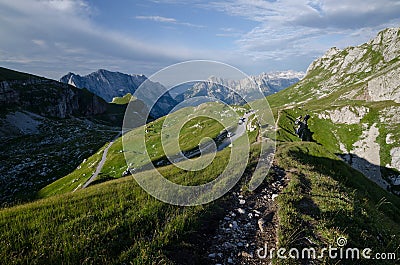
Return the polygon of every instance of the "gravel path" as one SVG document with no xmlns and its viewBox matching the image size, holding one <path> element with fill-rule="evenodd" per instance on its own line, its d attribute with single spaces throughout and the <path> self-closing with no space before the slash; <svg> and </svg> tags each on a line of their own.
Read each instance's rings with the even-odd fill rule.
<svg viewBox="0 0 400 265">
<path fill-rule="evenodd" d="M 225 216 L 219 221 L 219 225 L 214 235 L 212 236 L 210 244 L 206 254 L 210 264 L 270 264 L 271 261 L 267 258 L 260 258 L 257 252 L 262 255 L 264 253 L 256 250 L 264 248 L 266 243 L 269 249 L 275 247 L 276 243 L 277 213 L 277 208 L 275 200 L 287 182 L 284 170 L 274 166 L 273 168 L 273 181 L 269 184 L 264 184 L 257 189 L 254 193 L 247 193 L 242 191 L 232 192 L 232 203 L 227 207 Z"/>
<path fill-rule="evenodd" d="M 108 144 L 103 153 L 102 158 L 97 167 L 95 172 L 94 173 L 82 187 L 82 189 L 85 188 L 90 185 L 90 183 L 94 181 L 97 177 L 98 175 L 101 171 L 105 163 L 109 149 L 118 138 L 121 134 L 121 132 Z"/>
</svg>

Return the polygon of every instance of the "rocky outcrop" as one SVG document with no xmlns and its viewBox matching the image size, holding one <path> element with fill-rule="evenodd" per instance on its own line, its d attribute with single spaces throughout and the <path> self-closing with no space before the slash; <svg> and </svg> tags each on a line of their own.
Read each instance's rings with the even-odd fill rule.
<svg viewBox="0 0 400 265">
<path fill-rule="evenodd" d="M 371 101 L 377 101 L 392 100 L 396 102 L 396 103 L 400 103 L 400 78 L 399 80 L 400 72 L 400 68 L 396 68 L 389 71 L 385 74 L 374 78 L 368 81 L 367 87 L 366 89 Z"/>
<path fill-rule="evenodd" d="M 400 124 L 400 114 L 399 116 L 400 110 L 400 106 L 388 106 L 381 110 L 379 114 L 380 123 L 391 125 L 393 125 Z"/>
<path fill-rule="evenodd" d="M 353 145 L 354 149 L 352 152 L 354 155 L 352 159 L 351 166 L 361 172 L 366 176 L 383 188 L 385 189 L 390 185 L 382 178 L 380 168 L 380 147 L 376 140 L 379 135 L 379 129 L 375 123 L 369 128 L 365 128 L 359 140 Z"/>
<path fill-rule="evenodd" d="M 393 168 L 394 168 L 400 171 L 400 147 L 396 147 L 390 150 L 391 159 L 391 163 L 390 167 Z"/>
<path fill-rule="evenodd" d="M 297 84 L 288 90 L 285 95 L 290 101 L 286 101 L 288 106 L 294 103 L 305 105 L 312 104 L 318 107 L 315 114 L 321 119 L 327 120 L 332 124 L 331 131 L 334 138 L 327 142 L 334 143 L 337 149 L 333 152 L 341 151 L 344 155 L 345 160 L 383 188 L 393 189 L 393 182 L 391 178 L 399 176 L 400 165 L 398 161 L 399 151 L 399 128 L 400 120 L 399 116 L 400 90 L 400 28 L 389 28 L 378 33 L 376 37 L 361 45 L 354 47 L 349 47 L 342 50 L 334 47 L 329 50 L 309 66 L 306 76 Z M 330 137 L 327 135 L 319 135 L 321 141 L 325 141 Z"/>
<path fill-rule="evenodd" d="M 390 28 L 382 31 L 374 38 L 368 42 L 356 47 L 349 47 L 342 50 L 335 47 L 331 48 L 322 56 L 310 64 L 304 79 L 296 85 L 296 89 L 305 95 L 301 100 L 307 99 L 307 100 L 319 98 L 330 95 L 339 88 L 353 86 L 352 90 L 342 94 L 342 98 L 351 99 L 358 99 L 370 101 L 375 101 L 392 100 L 398 103 L 400 102 L 400 83 L 398 77 L 400 73 L 400 28 Z"/>
<path fill-rule="evenodd" d="M 400 56 L 400 28 L 388 28 L 378 33 L 376 37 L 368 42 L 359 46 L 353 47 L 349 47 L 343 50 L 334 47 L 328 50 L 323 56 L 311 63 L 307 71 L 307 76 L 315 70 L 330 70 L 332 74 L 336 74 L 343 77 L 344 75 L 362 72 L 370 72 L 373 70 L 377 71 L 387 66 L 385 65 Z"/>
<path fill-rule="evenodd" d="M 11 88 L 9 82 L 5 81 L 1 82 L 0 83 L 0 103 L 1 105 L 10 104 L 18 102 L 19 98 L 19 95 L 15 90 Z"/>
<path fill-rule="evenodd" d="M 90 116 L 104 113 L 107 108 L 107 103 L 103 100 L 87 91 L 80 90 L 68 85 L 59 82 L 38 77 L 25 80 L 8 80 L 0 82 L 0 104 L 6 108 L 19 108 L 30 111 L 37 114 L 48 117 L 64 118 L 72 116 Z"/>
<path fill-rule="evenodd" d="M 328 119 L 332 120 L 333 123 L 344 124 L 359 124 L 361 120 L 369 111 L 369 109 L 363 106 L 357 107 L 359 106 L 345 106 L 345 107 L 337 109 L 332 110 L 328 110 L 324 112 L 323 112 L 318 115 L 320 119 Z"/>
</svg>

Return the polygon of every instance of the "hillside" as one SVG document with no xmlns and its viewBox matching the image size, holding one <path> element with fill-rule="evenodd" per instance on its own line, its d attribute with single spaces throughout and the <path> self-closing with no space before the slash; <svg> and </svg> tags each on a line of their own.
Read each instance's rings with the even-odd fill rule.
<svg viewBox="0 0 400 265">
<path fill-rule="evenodd" d="M 393 190 L 396 194 L 399 190 L 400 148 L 399 121 L 396 114 L 400 112 L 400 85 L 398 81 L 400 61 L 400 29 L 385 29 L 369 42 L 356 47 L 350 47 L 340 51 L 335 48 L 330 49 L 326 54 L 311 64 L 304 79 L 297 84 L 277 95 L 270 96 L 269 100 L 272 106 L 285 105 L 282 111 L 294 117 L 308 113 L 312 116 L 310 126 L 315 141 L 322 144 L 332 152 L 340 155 L 354 167 L 362 172 L 385 189 Z M 287 130 L 294 131 L 293 123 L 285 125 Z"/>
<path fill-rule="evenodd" d="M 268 98 L 274 109 L 278 122 L 277 140 L 281 142 L 276 158 L 279 164 L 286 169 L 291 180 L 278 201 L 278 212 L 280 219 L 278 234 L 279 246 L 287 248 L 335 245 L 335 240 L 339 237 L 346 237 L 348 246 L 361 248 L 368 246 L 383 252 L 397 253 L 400 245 L 398 220 L 399 198 L 392 194 L 399 194 L 399 144 L 399 124 L 395 117 L 399 107 L 398 61 L 400 50 L 400 29 L 385 29 L 369 42 L 356 47 L 350 47 L 341 51 L 333 47 L 323 56 L 311 64 L 305 77 L 297 84 L 279 93 Z M 306 114 L 311 116 L 308 123 L 313 143 L 301 142 L 295 133 L 295 121 L 298 116 Z M 328 264 L 335 263 L 329 259 L 322 259 L 321 262 Z M 365 264 L 383 264 L 384 261 L 373 262 Z M 385 261 L 390 265 L 397 261 Z"/>
<path fill-rule="evenodd" d="M 178 140 L 182 152 L 193 150 L 198 147 L 201 139 L 205 137 L 216 139 L 220 134 L 223 128 L 221 124 L 210 118 L 205 118 L 216 113 L 227 114 L 227 122 L 235 124 L 236 120 L 224 105 L 216 103 L 206 103 L 196 107 L 190 107 L 181 109 L 165 117 L 160 118 L 143 126 L 133 130 L 118 138 L 108 151 L 105 163 L 100 172 L 96 180 L 97 183 L 119 178 L 122 176 L 129 175 L 129 169 L 135 169 L 137 171 L 151 162 L 159 166 L 166 164 L 166 155 L 172 156 L 180 152 L 175 145 L 175 140 Z M 68 175 L 42 189 L 39 193 L 39 196 L 46 197 L 56 194 L 61 194 L 78 189 L 83 185 L 94 172 L 100 160 L 105 145 L 101 150 L 81 163 L 76 169 Z M 175 139 L 174 125 L 178 121 L 183 120 L 187 117 L 195 114 L 201 117 L 192 119 L 183 125 L 179 134 L 179 139 Z M 145 137 L 147 154 L 139 151 L 141 148 L 141 138 L 145 129 L 146 132 Z M 133 145 L 129 149 L 133 148 L 138 151 L 129 151 L 133 154 L 127 154 L 126 147 L 123 147 L 123 142 L 125 138 L 125 145 Z M 163 132 L 165 138 L 162 145 L 160 144 L 161 140 L 161 132 Z M 243 114 L 245 109 L 239 108 L 238 113 Z M 131 156 L 130 162 L 128 167 L 126 160 Z M 172 121 L 173 124 L 166 125 Z"/>
<path fill-rule="evenodd" d="M 10 243 L 1 246 L 0 255 L 1 263 L 16 262 L 58 263 L 79 263 L 83 262 L 116 264 L 125 263 L 150 264 L 156 261 L 163 263 L 171 263 L 175 258 L 172 251 L 176 252 L 183 238 L 189 238 L 207 223 L 206 230 L 214 226 L 222 212 L 222 207 L 227 199 L 226 197 L 210 204 L 193 207 L 172 206 L 157 200 L 147 194 L 129 175 L 123 178 L 109 181 L 76 191 L 54 196 L 28 204 L 0 211 L 0 227 L 7 228 L 8 232 L 1 230 L 1 240 Z M 172 165 L 160 167 L 160 172 L 168 179 L 176 183 L 187 185 L 197 185 L 211 181 L 223 171 L 230 156 L 230 148 L 226 148 L 217 153 L 211 165 L 197 172 L 188 171 Z M 214 121 L 200 117 L 186 124 L 180 137 L 183 150 L 189 150 L 198 145 L 198 141 L 206 136 L 215 138 L 219 133 L 222 127 Z M 164 117 L 145 126 L 149 131 L 147 143 L 153 162 L 164 155 L 159 145 L 154 150 L 154 143 L 160 141 L 158 132 L 162 128 Z M 121 154 L 121 142 L 117 142 L 114 150 L 110 151 L 110 156 L 107 160 L 109 164 L 104 167 L 111 171 L 102 176 L 121 176 L 114 171 L 125 170 L 126 165 L 121 168 L 116 167 L 124 158 Z M 224 111 L 222 104 L 207 103 L 199 107 L 204 113 Z M 194 244 L 190 249 L 195 263 L 208 262 L 200 249 L 196 250 Z M 77 170 L 76 176 L 67 176 L 64 184 L 76 183 L 73 178 L 82 176 L 82 170 L 86 170 L 87 164 L 82 164 Z M 180 110 L 173 114 L 177 118 L 185 117 L 195 109 L 193 107 Z M 156 170 L 135 173 L 137 178 L 156 176 Z M 26 237 L 22 245 L 16 242 L 16 233 L 24 233 Z M 34 218 L 38 224 L 26 229 L 21 227 Z M 257 155 L 252 155 L 248 167 L 249 171 L 256 163 Z M 9 223 L 11 216 L 17 216 L 22 222 Z M 135 134 L 138 129 L 133 131 L 127 137 L 136 143 Z M 27 256 L 21 252 L 25 244 L 30 245 Z M 237 140 L 239 149 L 245 139 L 243 137 Z M 37 236 L 49 238 L 41 243 Z M 142 163 L 142 157 L 137 157 L 137 163 Z M 56 187 L 62 187 L 62 183 L 55 182 Z M 257 145 L 250 152 L 257 153 Z M 53 209 L 59 209 L 60 213 L 54 214 Z M 58 227 L 62 219 L 64 228 Z M 255 131 L 250 138 L 255 141 Z M 87 163 L 92 164 L 93 160 L 89 158 Z M 46 225 L 39 225 L 46 219 Z M 57 239 L 50 239 L 57 233 Z M 32 231 L 39 229 L 38 234 Z M 170 153 L 174 150 L 166 148 Z M 245 110 L 238 110 L 241 114 Z"/>
<path fill-rule="evenodd" d="M 2 80 L 0 84 L 0 102 L 2 105 L 2 110 L 5 110 L 20 107 L 38 114 L 44 116 L 60 118 L 65 118 L 69 116 L 85 116 L 101 114 L 105 112 L 108 104 L 100 98 L 84 90 L 80 90 L 68 85 L 44 78 L 17 72 L 4 68 L 0 68 L 0 72 Z"/>
<path fill-rule="evenodd" d="M 398 76 L 400 29 L 386 29 L 368 43 L 342 50 L 332 49 L 311 64 L 305 77 L 298 83 L 267 98 L 272 107 L 275 123 L 258 124 L 256 120 L 268 106 L 261 100 L 251 103 L 261 109 L 250 110 L 250 105 L 230 108 L 218 103 L 205 103 L 195 107 L 187 107 L 131 130 L 110 144 L 106 143 L 67 175 L 43 188 L 38 194 L 42 199 L 22 205 L 0 209 L 0 241 L 6 243 L 0 245 L 0 263 L 73 264 L 357 264 L 399 264 L 400 248 L 399 145 L 399 95 Z M 184 190 L 167 190 L 165 185 L 170 182 L 185 186 L 201 186 L 210 182 L 217 183 L 216 188 L 233 184 L 218 177 L 231 161 L 235 165 L 226 175 L 242 176 L 229 192 L 209 203 L 187 207 L 174 205 L 157 200 L 140 186 L 147 182 L 161 193 L 165 191 L 175 199 L 185 195 Z M 272 168 L 257 189 L 253 190 L 251 184 L 260 161 L 270 158 L 260 156 L 265 141 L 277 146 Z M 289 256 L 306 249 L 315 248 L 317 257 L 291 258 L 281 259 L 276 251 L 270 258 L 257 256 L 266 246 L 270 249 L 284 248 Z M 311 115 L 308 121 L 311 141 L 302 141 L 295 133 L 297 116 Z M 369 247 L 371 259 L 342 256 L 350 251 L 353 256 L 356 247 L 361 251 Z M 86 189 L 82 187 L 98 167 L 103 156 L 104 162 L 96 179 Z M 228 132 L 237 133 L 240 126 L 244 132 L 226 145 L 221 144 L 228 138 Z M 326 253 L 331 248 L 344 251 L 333 258 Z M 208 146 L 213 139 L 216 153 L 199 147 Z M 170 164 L 166 157 L 189 159 Z M 157 182 L 159 172 L 165 178 L 165 182 Z M 128 110 L 142 118 L 140 112 Z M 225 118 L 229 126 L 221 125 Z M 199 165 L 199 171 L 190 170 Z M 377 260 L 383 254 L 388 258 Z M 244 166 L 244 172 L 240 172 L 240 166 Z"/>
<path fill-rule="evenodd" d="M 325 99 L 332 104 L 348 100 L 361 100 L 369 102 L 373 102 L 389 100 L 399 103 L 399 85 L 397 77 L 399 73 L 400 43 L 400 35 L 399 28 L 390 28 L 382 31 L 373 39 L 366 43 L 355 47 L 350 47 L 340 50 L 335 47 L 327 51 L 323 56 L 312 62 L 308 69 L 305 77 L 297 84 L 282 93 L 271 98 L 271 104 L 280 105 L 289 105 L 295 103 L 306 103 L 312 100 L 319 100 Z"/>
<path fill-rule="evenodd" d="M 360 158 L 366 167 L 358 168 L 354 167 L 354 160 L 358 159 L 357 155 L 352 155 L 353 165 L 337 149 L 338 141 L 332 132 L 337 125 L 330 123 L 314 114 L 310 120 L 309 125 L 314 142 L 302 142 L 294 132 L 294 120 L 300 115 L 306 113 L 314 113 L 313 109 L 306 108 L 301 106 L 292 106 L 289 108 L 277 109 L 278 117 L 278 124 L 277 139 L 280 143 L 275 158 L 278 165 L 284 168 L 290 181 L 277 201 L 279 218 L 278 238 L 279 246 L 287 249 L 294 248 L 314 247 L 320 251 L 322 247 L 335 246 L 337 238 L 342 237 L 347 238 L 347 246 L 356 247 L 362 249 L 366 246 L 373 248 L 374 252 L 397 253 L 400 245 L 400 232 L 397 219 L 400 208 L 400 201 L 399 197 L 387 191 L 386 187 L 382 188 L 378 180 L 360 172 L 366 171 L 370 173 L 380 169 L 384 173 L 387 168 L 376 166 Z M 331 259 L 326 258 L 318 260 L 324 264 L 336 264 Z M 342 134 L 348 137 L 357 137 L 346 128 Z M 392 261 L 371 262 L 365 264 L 394 264 Z"/>
<path fill-rule="evenodd" d="M 130 176 L 96 185 L 83 190 L 55 196 L 29 204 L 0 211 L 0 221 L 2 229 L 1 240 L 10 244 L 3 244 L 0 250 L 0 255 L 3 263 L 14 262 L 57 263 L 63 262 L 74 263 L 86 262 L 115 264 L 128 263 L 152 264 L 156 262 L 171 264 L 202 264 L 213 262 L 206 250 L 210 247 L 206 242 L 213 237 L 215 228 L 232 213 L 231 201 L 239 199 L 237 193 L 230 193 L 213 203 L 194 207 L 179 207 L 160 202 L 147 194 Z M 370 247 L 376 252 L 393 252 L 400 243 L 398 221 L 400 200 L 382 190 L 317 144 L 296 142 L 282 145 L 276 157 L 276 163 L 284 168 L 290 182 L 277 200 L 279 223 L 277 235 L 281 247 L 318 246 L 334 245 L 338 236 L 346 236 L 351 247 Z M 229 155 L 229 149 L 225 149 L 217 155 L 212 166 L 201 172 L 194 174 L 169 167 L 159 168 L 164 176 L 178 183 L 192 184 L 210 181 L 215 172 L 219 172 Z M 247 249 L 239 246 L 234 238 L 225 245 L 235 246 L 225 249 L 224 253 L 241 253 Z M 251 218 L 244 223 L 238 222 L 238 229 L 244 229 L 248 222 L 256 228 L 259 218 Z M 236 256 L 235 261 L 253 262 L 260 259 Z M 239 198 L 247 198 L 250 192 L 242 191 Z M 263 247 L 263 242 L 253 241 L 258 243 L 252 248 Z M 258 161 L 250 160 L 249 170 Z M 22 242 L 18 241 L 18 234 L 24 234 Z M 145 176 L 152 176 L 153 172 L 144 172 Z M 393 264 L 391 260 L 387 263 L 380 260 L 380 264 Z M 265 183 L 270 183 L 272 177 L 268 177 Z M 262 191 L 256 189 L 254 196 Z M 240 183 L 237 191 L 241 188 L 244 183 Z M 225 261 L 231 256 L 223 256 Z M 276 264 L 286 264 L 279 260 Z M 255 236 L 261 235 L 258 231 Z"/>
<path fill-rule="evenodd" d="M 81 161 L 91 155 L 107 141 L 118 133 L 116 126 L 121 125 L 125 107 L 107 103 L 103 100 L 87 91 L 44 78 L 0 67 L 0 100 L 1 104 L 0 113 L 0 146 L 2 163 L 0 169 L 0 204 L 23 202 L 33 199 L 38 190 L 74 169 Z"/>
</svg>

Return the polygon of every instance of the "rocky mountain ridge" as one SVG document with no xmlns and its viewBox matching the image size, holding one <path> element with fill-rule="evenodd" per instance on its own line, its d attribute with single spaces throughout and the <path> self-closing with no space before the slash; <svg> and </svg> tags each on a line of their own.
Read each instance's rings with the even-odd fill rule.
<svg viewBox="0 0 400 265">
<path fill-rule="evenodd" d="M 400 28 L 388 28 L 378 33 L 376 37 L 372 39 L 368 42 L 358 46 L 346 48 L 342 50 L 335 47 L 328 50 L 323 56 L 312 62 L 308 69 L 306 74 L 307 80 L 299 82 L 290 97 L 294 101 L 305 101 L 328 96 L 334 92 L 339 88 L 345 86 L 355 88 L 343 94 L 341 98 L 346 99 L 361 99 L 369 101 L 375 101 L 392 100 L 400 104 L 400 82 L 398 78 L 400 74 Z M 295 92 L 299 94 L 295 97 Z"/>
<path fill-rule="evenodd" d="M 329 50 L 309 66 L 306 76 L 297 84 L 279 93 L 279 97 L 270 97 L 270 103 L 288 109 L 296 110 L 295 118 L 299 115 L 308 112 L 311 116 L 310 127 L 316 141 L 324 145 L 331 151 L 339 155 L 355 168 L 383 188 L 400 195 L 400 129 L 397 116 L 400 111 L 400 28 L 389 28 L 378 33 L 376 37 L 361 45 L 340 50 L 334 47 Z"/>
<path fill-rule="evenodd" d="M 148 107 L 152 107 L 151 116 L 158 117 L 166 115 L 177 103 L 168 92 L 165 94 L 166 88 L 158 83 L 151 82 L 145 75 L 130 75 L 118 72 L 114 72 L 102 69 L 99 69 L 98 71 L 82 76 L 72 73 L 71 72 L 61 78 L 60 82 L 66 83 L 74 86 L 78 88 L 85 88 L 104 99 L 108 102 L 112 101 L 114 97 L 122 97 L 129 93 L 133 95 L 140 85 L 145 84 L 146 86 L 146 93 L 142 93 L 141 95 L 137 95 L 138 99 L 146 103 Z M 163 95 L 154 106 L 150 95 L 159 95 Z"/>
<path fill-rule="evenodd" d="M 177 96 L 176 99 L 181 102 L 186 99 L 198 96 L 203 96 L 214 97 L 228 104 L 244 104 L 247 102 L 258 99 L 262 95 L 267 96 L 286 88 L 300 81 L 304 74 L 305 73 L 292 71 L 292 70 L 283 72 L 263 73 L 256 76 L 250 76 L 247 78 L 240 80 L 231 80 L 218 77 L 212 76 L 206 81 L 197 83 L 183 93 Z M 242 98 L 239 94 L 246 96 L 246 98 Z M 262 94 L 258 93 L 261 89 Z"/>
<path fill-rule="evenodd" d="M 206 96 L 219 99 L 229 104 L 243 104 L 247 101 L 256 99 L 260 97 L 259 88 L 265 96 L 277 92 L 298 82 L 304 75 L 304 73 L 289 70 L 269 73 L 263 73 L 259 75 L 240 80 L 229 80 L 211 76 L 207 81 L 201 82 L 197 82 L 191 86 L 185 85 L 184 89 L 180 88 L 165 94 L 155 105 L 152 111 L 152 116 L 159 117 L 166 114 L 178 103 L 190 98 L 201 96 Z M 146 76 L 133 74 L 131 75 L 101 69 L 97 71 L 84 76 L 77 75 L 71 72 L 61 78 L 60 81 L 74 86 L 80 88 L 86 88 L 110 103 L 114 97 L 121 97 L 129 93 L 134 94 L 137 88 L 146 81 L 146 93 L 153 93 L 159 91 L 166 91 L 166 88 L 161 84 L 151 82 Z M 138 98 L 144 102 L 148 101 L 148 108 L 152 105 L 151 100 L 145 100 L 149 97 L 143 93 Z M 242 92 L 249 97 L 243 100 L 235 91 Z M 175 95 L 173 100 L 171 94 Z M 231 87 L 234 91 L 230 90 Z"/>
<path fill-rule="evenodd" d="M 290 70 L 288 71 L 282 71 L 267 73 L 264 72 L 259 75 L 252 75 L 247 78 L 239 80 L 232 80 L 224 79 L 216 77 L 210 77 L 209 80 L 210 81 L 229 87 L 233 88 L 234 90 L 241 91 L 241 90 L 246 91 L 253 89 L 260 88 L 265 96 L 275 93 L 298 82 L 306 75 L 302 72 L 297 72 Z"/>
<path fill-rule="evenodd" d="M 131 93 L 139 87 L 147 78 L 146 76 L 142 75 L 130 75 L 117 72 L 113 72 L 102 69 L 99 69 L 98 71 L 90 73 L 90 74 L 83 76 L 70 72 L 66 75 L 60 78 L 60 82 L 69 84 L 78 88 L 86 88 L 93 93 L 101 97 L 108 102 L 112 101 L 113 97 L 117 97 L 126 95 L 127 93 Z"/>
</svg>

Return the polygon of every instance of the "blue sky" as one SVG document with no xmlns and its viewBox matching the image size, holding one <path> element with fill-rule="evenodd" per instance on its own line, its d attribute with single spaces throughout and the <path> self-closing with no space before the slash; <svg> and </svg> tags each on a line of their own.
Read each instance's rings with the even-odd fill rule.
<svg viewBox="0 0 400 265">
<path fill-rule="evenodd" d="M 0 65 L 56 79 L 70 71 L 80 74 L 86 74 L 101 68 L 129 73 L 142 73 L 149 75 L 171 64 L 187 60 L 202 59 L 219 61 L 230 64 L 249 74 L 281 70 L 291 70 L 305 71 L 310 63 L 332 46 L 341 48 L 366 42 L 384 28 L 389 27 L 400 26 L 400 1 L 396 0 L 263 0 L 223 0 L 201 1 L 163 0 L 134 1 L 44 0 L 0 0 Z"/>
</svg>

